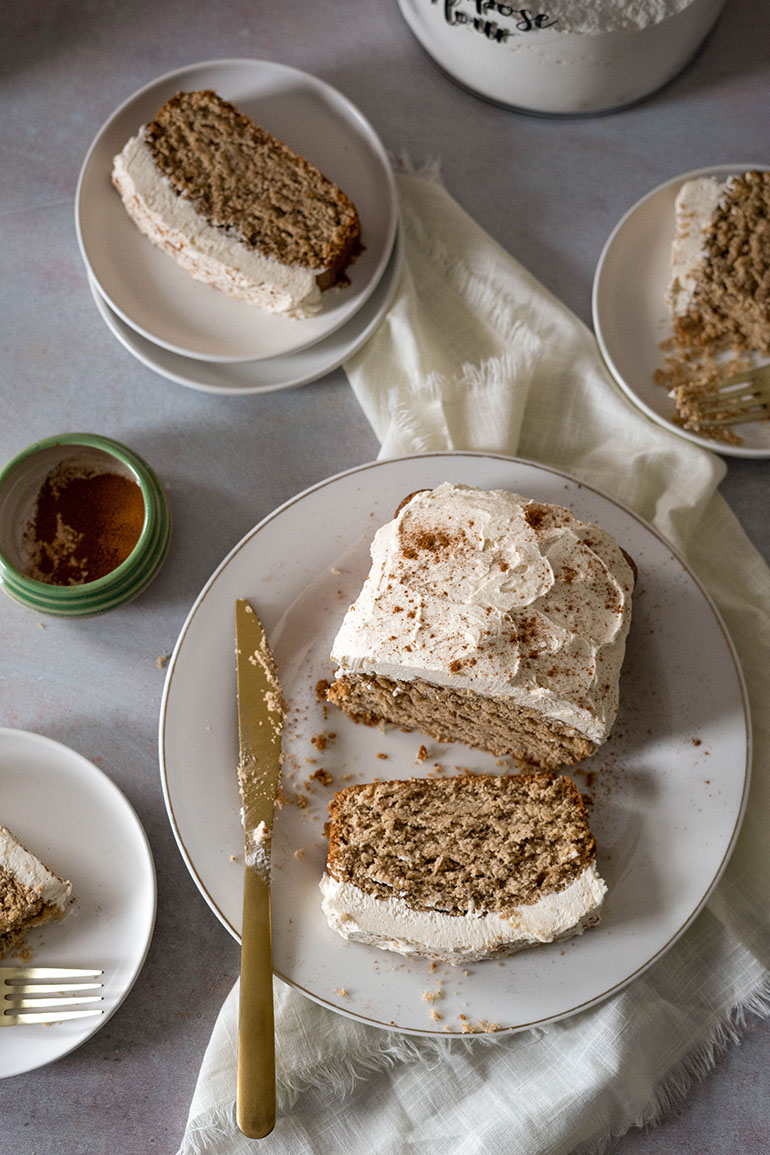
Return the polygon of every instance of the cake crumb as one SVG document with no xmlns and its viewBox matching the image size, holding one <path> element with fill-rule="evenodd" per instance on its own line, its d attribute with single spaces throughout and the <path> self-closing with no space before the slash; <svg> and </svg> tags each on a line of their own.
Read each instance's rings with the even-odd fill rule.
<svg viewBox="0 0 770 1155">
<path fill-rule="evenodd" d="M 156 660 L 156 664 L 157 668 L 162 669 L 166 667 L 170 658 L 170 654 L 167 653 L 160 656 Z"/>
<path fill-rule="evenodd" d="M 471 1023 L 462 1015 L 459 1017 L 463 1020 L 462 1030 L 464 1034 L 476 1034 L 500 1031 L 501 1029 L 500 1025 L 495 1023 L 484 1020 L 475 1023 Z"/>
<path fill-rule="evenodd" d="M 316 683 L 315 692 L 317 700 L 323 702 L 326 700 L 326 694 L 330 687 L 329 681 L 325 679 L 321 679 Z"/>
</svg>

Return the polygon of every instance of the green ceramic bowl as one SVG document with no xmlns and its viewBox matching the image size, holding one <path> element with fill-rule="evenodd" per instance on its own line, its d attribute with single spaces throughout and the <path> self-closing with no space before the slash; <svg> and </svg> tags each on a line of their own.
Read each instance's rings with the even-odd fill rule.
<svg viewBox="0 0 770 1155">
<path fill-rule="evenodd" d="M 171 518 L 168 502 L 155 474 L 141 458 L 126 446 L 107 438 L 91 434 L 69 433 L 36 442 L 12 459 L 0 472 L 0 585 L 9 596 L 29 608 L 43 614 L 78 617 L 104 613 L 134 598 L 143 591 L 157 573 L 166 555 L 170 536 Z M 135 481 L 141 489 L 144 505 L 144 523 L 137 543 L 126 559 L 112 571 L 99 579 L 77 585 L 53 585 L 30 577 L 23 571 L 28 568 L 29 558 L 24 536 L 34 519 L 38 494 L 47 476 L 64 462 L 83 467 L 89 471 L 118 473 Z"/>
</svg>

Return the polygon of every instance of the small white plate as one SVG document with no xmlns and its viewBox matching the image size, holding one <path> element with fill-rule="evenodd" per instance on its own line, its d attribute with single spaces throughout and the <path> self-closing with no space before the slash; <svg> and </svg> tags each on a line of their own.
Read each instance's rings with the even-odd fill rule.
<svg viewBox="0 0 770 1155">
<path fill-rule="evenodd" d="M 117 314 L 144 337 L 176 353 L 202 360 L 233 362 L 281 356 L 311 346 L 341 327 L 362 307 L 377 286 L 390 257 L 397 227 L 397 203 L 394 177 L 384 149 L 373 128 L 347 99 L 323 81 L 288 66 L 258 60 L 224 60 L 192 65 L 151 82 L 119 107 L 98 133 L 82 166 L 76 193 L 76 225 L 81 254 L 102 295 Z M 350 285 L 325 292 L 321 313 L 299 322 L 232 299 L 194 279 L 140 233 L 127 214 L 111 182 L 112 160 L 130 137 L 155 116 L 160 106 L 179 90 L 213 89 L 318 167 L 351 197 L 360 214 L 364 251 L 349 268 Z"/>
<path fill-rule="evenodd" d="M 465 1027 L 512 1031 L 566 1017 L 609 996 L 660 957 L 693 921 L 723 870 L 740 827 L 748 784 L 750 735 L 746 695 L 737 660 L 720 617 L 697 581 L 654 530 L 615 502 L 553 469 L 486 454 L 447 453 L 375 463 L 338 475 L 295 497 L 255 527 L 225 559 L 200 593 L 177 640 L 165 683 L 159 730 L 161 777 L 171 824 L 189 870 L 212 909 L 236 938 L 240 935 L 243 867 L 238 795 L 234 623 L 235 597 L 250 598 L 268 630 L 289 705 L 283 778 L 289 802 L 277 811 L 273 843 L 274 965 L 277 974 L 325 1006 L 368 1023 L 420 1034 L 463 1033 Z M 572 775 L 592 801 L 589 812 L 609 893 L 600 925 L 576 939 L 528 950 L 500 963 L 491 960 L 469 968 L 437 967 L 342 939 L 325 925 L 318 886 L 325 864 L 324 824 L 331 792 L 355 781 L 427 775 L 438 762 L 448 775 L 465 768 L 499 774 L 501 766 L 492 756 L 407 733 L 358 725 L 316 697 L 316 682 L 332 675 L 329 653 L 334 636 L 368 569 L 370 540 L 406 494 L 447 480 L 514 491 L 572 508 L 582 517 L 606 526 L 635 559 L 639 573 L 618 718 L 609 741 Z M 320 768 L 333 775 L 332 787 L 311 778 Z M 423 742 L 430 756 L 417 761 Z"/>
<path fill-rule="evenodd" d="M 724 444 L 683 429 L 674 422 L 675 406 L 664 387 L 655 383 L 655 371 L 664 368 L 664 353 L 659 346 L 670 336 L 671 315 L 665 300 L 671 245 L 675 232 L 674 202 L 681 185 L 687 180 L 711 175 L 721 180 L 732 174 L 752 170 L 766 170 L 769 165 L 737 164 L 699 169 L 676 177 L 650 192 L 629 209 L 612 232 L 599 259 L 593 283 L 592 305 L 594 329 L 602 355 L 610 371 L 627 396 L 652 419 L 676 434 L 719 454 L 742 457 L 770 457 L 770 422 L 758 422 L 735 426 L 734 430 L 744 440 L 741 446 Z"/>
<path fill-rule="evenodd" d="M 32 954 L 28 965 L 103 969 L 104 1014 L 50 1025 L 27 1025 L 0 1030 L 0 1078 L 24 1073 L 63 1057 L 95 1034 L 121 1005 L 143 966 L 152 936 L 156 906 L 155 870 L 146 835 L 132 807 L 116 785 L 87 759 L 51 738 L 30 732 L 3 728 L 0 732 L 0 821 L 51 868 L 72 882 L 75 901 L 66 919 L 30 931 L 26 940 Z M 20 965 L 18 957 L 6 956 L 3 965 Z"/>
<path fill-rule="evenodd" d="M 403 263 L 403 243 L 398 235 L 382 280 L 366 302 L 344 326 L 308 349 L 281 357 L 238 363 L 207 362 L 181 356 L 149 341 L 128 325 L 110 308 L 91 277 L 89 283 L 99 313 L 117 340 L 144 365 L 168 379 L 201 391 L 228 394 L 263 393 L 314 382 L 338 367 L 369 339 L 391 304 L 397 288 Z"/>
</svg>

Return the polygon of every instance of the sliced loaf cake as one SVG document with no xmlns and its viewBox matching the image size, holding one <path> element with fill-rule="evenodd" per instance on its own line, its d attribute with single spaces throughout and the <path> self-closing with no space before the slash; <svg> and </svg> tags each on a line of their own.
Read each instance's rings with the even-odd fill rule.
<svg viewBox="0 0 770 1155">
<path fill-rule="evenodd" d="M 356 208 L 347 196 L 319 170 L 211 90 L 178 93 L 161 107 L 154 119 L 131 138 L 114 160 L 112 178 L 126 209 L 142 233 L 196 278 L 231 296 L 297 318 L 310 316 L 321 308 L 321 291 L 346 281 L 346 269 L 361 249 L 360 224 Z"/>
<path fill-rule="evenodd" d="M 321 883 L 323 909 L 329 925 L 345 938 L 405 954 L 454 963 L 468 963 L 578 934 L 598 920 L 606 889 L 596 867 L 596 849 L 580 794 L 571 779 L 544 774 L 521 774 L 384 781 L 350 787 L 335 794 L 331 802 L 327 867 Z"/>
</svg>

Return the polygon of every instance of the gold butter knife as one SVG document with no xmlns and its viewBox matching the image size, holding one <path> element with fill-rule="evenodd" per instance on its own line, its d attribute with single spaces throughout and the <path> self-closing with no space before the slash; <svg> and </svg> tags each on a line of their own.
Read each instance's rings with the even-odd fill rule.
<svg viewBox="0 0 770 1155">
<path fill-rule="evenodd" d="M 240 752 L 238 770 L 244 838 L 244 881 L 237 1076 L 237 1120 L 240 1130 L 250 1138 L 264 1138 L 275 1126 L 275 1051 L 273 1005 L 270 888 L 271 846 L 275 800 L 279 785 L 281 762 L 281 741 L 285 708 L 274 659 L 260 621 L 249 601 L 238 599 L 235 606 L 238 721 Z"/>
</svg>

